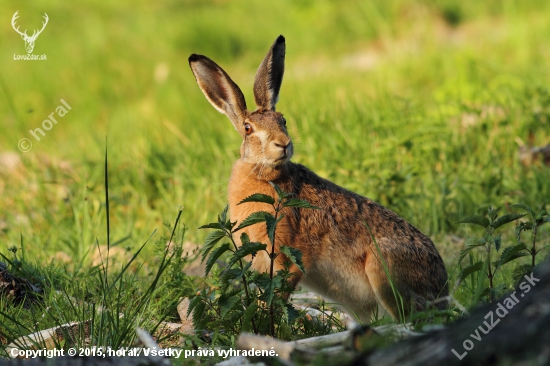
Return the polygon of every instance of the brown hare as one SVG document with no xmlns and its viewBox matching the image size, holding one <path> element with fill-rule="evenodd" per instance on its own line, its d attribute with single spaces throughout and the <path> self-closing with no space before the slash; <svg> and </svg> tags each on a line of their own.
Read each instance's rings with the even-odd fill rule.
<svg viewBox="0 0 550 366">
<path fill-rule="evenodd" d="M 279 36 L 258 68 L 254 83 L 254 96 L 257 110 L 249 112 L 242 92 L 223 69 L 207 57 L 194 54 L 189 57 L 190 67 L 202 92 L 213 106 L 228 117 L 243 139 L 240 149 L 240 157 L 233 165 L 228 190 L 230 220 L 240 222 L 256 211 L 269 211 L 269 204 L 252 202 L 237 205 L 245 198 L 255 193 L 262 193 L 276 197 L 269 180 L 321 210 L 286 208 L 285 216 L 277 228 L 277 245 L 287 245 L 301 250 L 306 271 L 304 275 L 296 266 L 291 267 L 294 287 L 300 280 L 303 285 L 343 306 L 345 310 L 358 316 L 361 322 L 368 322 L 378 305 L 396 319 L 413 311 L 420 311 L 427 308 L 427 303 L 448 295 L 447 274 L 442 260 L 432 241 L 416 228 L 390 210 L 371 200 L 349 191 L 319 176 L 304 166 L 292 162 L 293 145 L 287 131 L 285 117 L 275 110 L 284 73 L 285 39 Z M 244 229 L 252 241 L 269 243 L 264 224 L 255 224 Z M 253 268 L 259 271 L 268 271 L 270 260 L 264 251 L 253 258 Z M 281 255 L 276 258 L 275 269 L 283 268 L 286 257 Z M 440 309 L 447 307 L 446 301 L 437 301 L 434 306 Z"/>
</svg>

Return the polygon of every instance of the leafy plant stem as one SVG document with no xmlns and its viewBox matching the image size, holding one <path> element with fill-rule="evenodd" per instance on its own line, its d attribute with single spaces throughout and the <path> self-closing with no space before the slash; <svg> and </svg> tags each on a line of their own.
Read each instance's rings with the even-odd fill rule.
<svg viewBox="0 0 550 366">
<path fill-rule="evenodd" d="M 532 266 L 535 267 L 536 253 L 537 255 L 536 246 L 537 229 L 538 227 L 536 223 L 536 221 L 534 225 L 533 224 L 533 229 L 532 231 L 533 235 L 532 247 L 531 251 L 532 261 Z"/>
<path fill-rule="evenodd" d="M 273 235 L 273 239 L 271 243 L 270 267 L 270 277 L 271 281 L 273 281 L 274 271 L 275 249 L 275 242 L 276 230 Z M 274 307 L 273 300 L 270 305 L 270 309 L 271 335 L 273 337 L 275 337 L 275 333 L 274 318 L 275 318 L 274 311 Z M 279 201 L 277 205 L 277 207 L 275 207 L 275 223 L 277 223 L 278 216 L 280 209 L 280 205 L 281 201 L 279 198 Z"/>
<path fill-rule="evenodd" d="M 487 251 L 488 257 L 487 255 L 488 271 L 488 276 L 491 290 L 492 288 L 493 290 L 493 279 L 494 273 L 492 272 L 491 259 L 491 247 L 492 246 L 488 245 Z"/>
<path fill-rule="evenodd" d="M 243 273 L 242 278 L 247 303 L 247 307 L 251 305 L 251 302 L 249 292 L 249 285 L 245 275 Z M 236 244 L 230 231 L 226 229 L 223 230 L 225 230 L 233 245 L 236 251 L 237 249 L 238 251 L 238 247 Z M 251 322 L 254 333 L 257 334 L 258 332 L 254 319 L 252 317 Z M 242 259 L 239 260 L 239 265 L 241 269 L 245 268 L 243 266 Z"/>
<path fill-rule="evenodd" d="M 494 274 L 491 263 L 491 249 L 492 245 L 494 242 L 493 235 L 495 230 L 491 227 L 486 228 L 487 235 L 488 233 L 487 238 L 490 240 L 487 240 L 487 270 L 489 282 L 490 289 L 493 290 L 494 289 L 493 280 Z M 493 299 L 494 294 L 492 290 L 490 296 L 491 301 L 492 303 Z"/>
</svg>

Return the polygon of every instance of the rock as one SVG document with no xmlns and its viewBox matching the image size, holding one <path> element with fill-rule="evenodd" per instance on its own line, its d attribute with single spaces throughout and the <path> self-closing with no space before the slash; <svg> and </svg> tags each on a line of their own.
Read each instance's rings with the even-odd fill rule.
<svg viewBox="0 0 550 366">
<path fill-rule="evenodd" d="M 189 308 L 190 302 L 189 298 L 185 298 L 181 300 L 177 307 L 177 310 L 180 317 L 182 323 L 180 328 L 180 332 L 184 334 L 194 334 L 195 332 L 191 316 L 188 319 L 187 314 Z"/>
</svg>

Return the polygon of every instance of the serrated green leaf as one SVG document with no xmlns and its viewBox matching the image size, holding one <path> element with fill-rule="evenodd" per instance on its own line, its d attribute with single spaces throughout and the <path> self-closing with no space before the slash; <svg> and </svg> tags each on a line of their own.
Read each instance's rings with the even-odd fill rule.
<svg viewBox="0 0 550 366">
<path fill-rule="evenodd" d="M 274 198 L 268 195 L 257 193 L 255 194 L 250 195 L 252 196 L 247 197 L 237 204 L 239 205 L 248 202 L 256 202 L 265 203 L 273 205 L 275 202 Z"/>
<path fill-rule="evenodd" d="M 487 241 L 483 238 L 468 238 L 464 247 L 460 253 L 458 257 L 458 263 L 462 262 L 462 259 L 473 249 L 477 247 L 481 247 L 486 245 Z"/>
<path fill-rule="evenodd" d="M 200 295 L 196 296 L 190 300 L 189 306 L 187 312 L 187 317 L 189 317 L 189 316 L 195 307 L 200 303 L 202 299 Z"/>
<path fill-rule="evenodd" d="M 473 224 L 481 226 L 485 228 L 489 227 L 490 223 L 489 219 L 486 219 L 488 218 L 477 215 L 472 215 L 474 216 L 467 217 L 457 222 L 460 223 Z"/>
<path fill-rule="evenodd" d="M 517 258 L 519 258 L 527 255 L 529 254 L 525 252 L 521 252 L 526 249 L 526 246 L 522 243 L 517 245 L 507 247 L 503 250 L 499 259 L 494 263 L 497 268 Z"/>
<path fill-rule="evenodd" d="M 268 245 L 257 242 L 246 242 L 248 243 L 243 243 L 233 255 L 230 260 L 228 264 L 229 269 L 231 267 L 240 260 L 249 255 L 253 255 L 257 252 L 261 250 L 265 250 Z"/>
<path fill-rule="evenodd" d="M 305 273 L 305 268 L 302 259 L 302 252 L 298 249 L 292 247 L 284 246 L 280 246 L 280 253 L 284 254 L 289 258 L 291 262 L 297 265 L 301 272 Z"/>
<path fill-rule="evenodd" d="M 536 214 L 530 207 L 524 204 L 512 204 L 511 207 L 513 208 L 517 208 L 522 209 L 529 212 L 529 213 L 533 219 L 535 218 Z"/>
<path fill-rule="evenodd" d="M 230 297 L 222 296 L 220 297 L 218 302 L 220 306 L 220 315 L 223 319 L 227 314 L 228 312 L 234 308 L 236 304 L 240 302 L 240 296 L 236 295 L 232 296 L 228 296 Z"/>
<path fill-rule="evenodd" d="M 235 281 L 242 281 L 242 278 L 252 265 L 252 262 L 249 262 L 244 265 L 242 269 L 240 268 L 228 268 L 223 271 L 220 276 L 220 287 L 224 293 L 230 285 Z"/>
<path fill-rule="evenodd" d="M 310 203 L 305 200 L 303 200 L 295 198 L 290 198 L 290 199 L 284 202 L 283 205 L 285 207 L 297 207 L 301 208 L 318 209 L 322 209 L 318 207 L 310 204 Z"/>
<path fill-rule="evenodd" d="M 521 243 L 521 232 L 523 231 L 527 231 L 532 230 L 534 226 L 532 222 L 524 222 L 520 221 L 515 228 L 516 241 L 518 244 Z"/>
<path fill-rule="evenodd" d="M 225 319 L 228 324 L 239 324 L 241 320 L 244 309 L 241 303 L 237 304 L 232 310 L 234 311 L 229 312 Z M 226 333 L 227 334 L 225 337 L 222 335 L 224 338 L 230 335 Z M 228 342 L 231 338 L 228 339 L 226 338 Z M 223 331 L 222 334 L 224 333 Z"/>
<path fill-rule="evenodd" d="M 501 236 L 502 235 L 499 235 L 493 238 L 495 246 L 495 247 L 497 251 L 497 253 L 500 249 L 502 241 Z"/>
<path fill-rule="evenodd" d="M 260 212 L 255 212 L 250 215 L 244 220 L 240 223 L 238 227 L 233 231 L 236 232 L 244 228 L 258 223 L 265 222 L 268 215 L 271 216 L 271 214 L 267 212 L 263 211 L 258 211 Z"/>
<path fill-rule="evenodd" d="M 525 264 L 518 267 L 513 271 L 512 275 L 513 281 L 519 284 L 519 283 L 524 277 L 524 276 L 533 272 L 534 268 L 533 266 L 529 264 Z"/>
<path fill-rule="evenodd" d="M 250 239 L 247 233 L 243 232 L 241 235 L 240 240 L 241 240 L 241 244 L 243 244 L 250 243 Z"/>
<path fill-rule="evenodd" d="M 288 317 L 289 317 L 288 313 L 288 309 L 286 306 L 286 304 L 288 304 L 283 302 L 281 307 L 282 313 L 282 319 L 285 321 L 280 325 L 284 325 L 283 324 L 286 326 L 288 322 Z M 281 331 L 286 331 L 286 329 L 279 329 L 281 335 Z M 277 304 L 275 305 L 280 305 L 278 304 Z"/>
<path fill-rule="evenodd" d="M 193 324 L 194 322 L 195 329 L 199 329 L 203 328 L 203 323 L 202 325 L 203 320 L 203 316 L 206 308 L 206 303 L 202 301 L 201 300 L 194 308 L 192 313 L 193 315 Z"/>
<path fill-rule="evenodd" d="M 227 219 L 227 215 L 229 206 L 227 204 L 224 209 L 220 215 L 218 216 L 218 220 L 220 227 L 224 227 L 226 223 Z"/>
<path fill-rule="evenodd" d="M 475 247 L 484 246 L 488 243 L 487 242 L 484 237 L 480 238 L 470 237 L 466 239 L 465 247 Z"/>
<path fill-rule="evenodd" d="M 269 273 L 263 272 L 262 273 L 258 273 L 258 274 L 255 278 L 255 282 L 258 287 L 263 291 L 264 289 L 268 284 L 271 280 Z"/>
<path fill-rule="evenodd" d="M 225 224 L 225 229 L 229 230 L 227 231 L 232 231 L 233 228 L 236 224 L 236 220 L 235 222 L 231 222 L 231 220 L 227 220 Z"/>
<path fill-rule="evenodd" d="M 497 228 L 503 225 L 516 220 L 525 216 L 527 215 L 525 214 L 511 213 L 513 214 L 507 214 L 500 217 L 496 220 L 497 221 L 492 222 L 490 226 L 496 229 Z"/>
<path fill-rule="evenodd" d="M 256 313 L 259 307 L 258 303 L 256 302 L 252 302 L 248 307 L 244 313 L 243 315 L 243 319 L 242 323 L 243 325 L 244 331 L 251 331 L 252 329 L 252 319 Z"/>
<path fill-rule="evenodd" d="M 226 243 L 213 250 L 208 258 L 205 269 L 205 277 L 208 275 L 212 267 L 216 262 L 220 256 L 230 249 L 230 243 Z"/>
<path fill-rule="evenodd" d="M 536 216 L 535 221 L 538 222 L 543 221 L 544 218 L 547 214 L 546 210 L 542 209 Z"/>
<path fill-rule="evenodd" d="M 221 229 L 219 223 L 210 223 L 199 227 L 198 229 L 205 229 L 209 228 L 214 229 Z"/>
<path fill-rule="evenodd" d="M 548 222 L 550 222 L 550 215 L 545 211 L 547 210 L 542 209 L 537 215 L 536 219 L 535 221 L 537 226 L 541 226 L 547 223 Z"/>
<path fill-rule="evenodd" d="M 274 216 L 266 216 L 266 227 L 269 239 L 271 244 L 273 244 L 274 243 L 276 227 L 278 223 L 284 216 L 282 213 L 277 219 L 276 221 Z"/>
<path fill-rule="evenodd" d="M 241 270 L 240 268 L 226 268 L 220 275 L 220 287 L 222 291 L 223 292 L 224 292 L 232 285 L 234 281 L 240 281 L 242 276 L 240 276 Z"/>
<path fill-rule="evenodd" d="M 296 319 L 300 316 L 300 311 L 295 308 L 293 304 L 289 303 L 286 303 L 285 306 L 286 310 L 287 320 L 289 324 L 293 324 Z"/>
<path fill-rule="evenodd" d="M 218 243 L 225 235 L 224 231 L 219 230 L 214 232 L 213 232 L 208 235 L 205 241 L 205 243 L 202 249 L 202 257 L 201 262 L 204 262 L 205 259 L 216 243 Z"/>
<path fill-rule="evenodd" d="M 275 295 L 275 291 L 276 289 L 281 287 L 282 281 L 281 283 L 281 278 L 280 276 L 276 276 L 271 279 L 268 277 L 266 282 L 262 284 L 261 285 L 261 286 L 263 290 L 263 294 L 259 297 L 260 299 L 261 300 L 266 302 L 268 306 L 271 305 L 272 302 Z"/>
<path fill-rule="evenodd" d="M 471 265 L 464 267 L 462 271 L 459 274 L 459 278 L 461 283 L 464 279 L 465 279 L 471 274 L 476 272 L 482 270 L 484 262 L 482 260 Z"/>
<path fill-rule="evenodd" d="M 276 222 L 277 224 L 275 217 L 266 217 L 266 227 L 268 234 L 269 239 L 271 244 L 273 244 L 274 240 L 275 231 L 276 227 Z"/>
</svg>

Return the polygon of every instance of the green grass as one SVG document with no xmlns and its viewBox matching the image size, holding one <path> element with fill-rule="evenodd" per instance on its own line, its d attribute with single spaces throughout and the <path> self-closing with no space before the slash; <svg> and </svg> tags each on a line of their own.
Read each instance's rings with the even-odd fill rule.
<svg viewBox="0 0 550 366">
<path fill-rule="evenodd" d="M 242 88 L 251 109 L 254 71 L 277 35 L 284 34 L 287 41 L 286 73 L 278 109 L 285 114 L 295 145 L 295 160 L 341 185 L 384 204 L 433 237 L 451 272 L 455 267 L 461 246 L 448 239 L 452 235 L 465 238 L 470 230 L 455 224 L 462 217 L 486 211 L 486 207 L 521 202 L 536 208 L 548 207 L 550 168 L 537 164 L 524 168 L 518 160 L 518 142 L 527 142 L 531 133 L 534 146 L 550 144 L 550 47 L 550 3 L 541 1 L 428 1 L 394 0 L 376 3 L 352 1 L 344 7 L 336 1 L 279 1 L 272 4 L 250 1 L 205 1 L 121 2 L 113 4 L 90 0 L 74 4 L 49 1 L 24 3 L 8 0 L 3 2 L 0 26 L 0 154 L 4 154 L 0 170 L 0 253 L 8 255 L 7 247 L 24 245 L 29 263 L 62 265 L 90 267 L 96 242 L 106 246 L 103 164 L 105 144 L 109 150 L 111 244 L 122 252 L 134 253 L 153 232 L 177 215 L 179 205 L 185 207 L 181 219 L 189 229 L 185 239 L 200 244 L 206 235 L 195 228 L 212 220 L 226 204 L 226 186 L 232 164 L 238 156 L 239 138 L 227 120 L 210 106 L 198 88 L 186 61 L 191 52 L 204 54 L 219 62 Z M 34 54 L 47 54 L 48 61 L 13 61 L 13 54 L 25 54 L 23 42 L 10 26 L 10 17 L 18 10 L 21 29 L 38 27 L 45 11 L 51 22 L 37 40 Z M 29 134 L 59 105 L 62 98 L 73 108 L 38 142 Z M 21 154 L 16 147 L 21 138 L 31 139 L 32 151 Z M 22 163 L 8 170 L 5 154 L 13 151 Z M 153 245 L 144 247 L 144 253 L 152 259 Z M 548 230 L 543 230 L 540 241 L 548 241 Z"/>
</svg>

